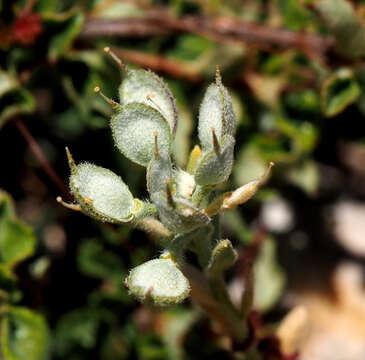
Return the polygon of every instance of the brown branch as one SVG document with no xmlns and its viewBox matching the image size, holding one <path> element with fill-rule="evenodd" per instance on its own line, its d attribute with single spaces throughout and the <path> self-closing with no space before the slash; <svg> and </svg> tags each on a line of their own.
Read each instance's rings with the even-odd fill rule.
<svg viewBox="0 0 365 360">
<path fill-rule="evenodd" d="M 280 50 L 295 49 L 300 51 L 311 57 L 322 59 L 333 48 L 335 40 L 331 37 L 317 35 L 304 32 L 297 32 L 284 29 L 276 28 L 254 23 L 246 22 L 231 18 L 225 17 L 210 18 L 201 16 L 187 16 L 180 18 L 172 17 L 167 11 L 162 9 L 148 12 L 146 16 L 138 18 L 130 18 L 113 20 L 99 19 L 91 19 L 87 20 L 80 34 L 80 38 L 88 38 L 98 36 L 133 37 L 144 37 L 183 32 L 192 33 L 207 37 L 216 41 L 228 43 L 244 43 L 270 51 L 275 50 Z"/>
<path fill-rule="evenodd" d="M 19 118 L 15 118 L 13 121 L 19 131 L 26 141 L 29 147 L 37 159 L 39 163 L 45 172 L 53 182 L 58 189 L 60 190 L 64 197 L 70 199 L 72 198 L 68 189 L 68 188 L 64 182 L 58 175 L 52 167 L 40 147 L 27 128 L 23 121 Z"/>
<path fill-rule="evenodd" d="M 118 37 L 145 37 L 170 34 L 169 31 L 158 25 L 153 23 L 147 19 L 139 18 L 129 18 L 127 19 L 91 19 L 87 20 L 79 36 L 81 38 L 88 38 L 97 36 Z"/>
<path fill-rule="evenodd" d="M 112 49 L 118 56 L 124 60 L 154 71 L 164 73 L 168 75 L 172 75 L 177 78 L 183 78 L 191 82 L 198 82 L 202 80 L 202 78 L 199 71 L 195 69 L 190 65 L 185 64 L 180 61 L 169 59 L 159 55 L 146 53 L 144 52 L 131 50 L 117 49 Z"/>
</svg>

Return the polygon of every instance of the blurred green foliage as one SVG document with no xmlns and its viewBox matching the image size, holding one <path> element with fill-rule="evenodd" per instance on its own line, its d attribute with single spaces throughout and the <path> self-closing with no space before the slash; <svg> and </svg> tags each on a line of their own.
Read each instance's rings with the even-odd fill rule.
<svg viewBox="0 0 365 360">
<path fill-rule="evenodd" d="M 16 360 L 24 359 L 39 360 L 46 359 L 47 357 L 49 342 L 49 330 L 44 318 L 40 315 L 31 310 L 20 306 L 11 305 L 20 301 L 21 294 L 14 284 L 16 280 L 12 271 L 16 264 L 34 253 L 36 243 L 36 239 L 31 229 L 22 222 L 15 218 L 14 208 L 11 197 L 1 190 L 0 195 L 0 229 L 1 279 L 1 319 L 0 323 L 1 329 L 1 345 L 2 353 L 5 359 Z"/>
<path fill-rule="evenodd" d="M 226 189 L 239 186 L 261 175 L 270 160 L 277 164 L 269 186 L 251 201 L 244 210 L 227 213 L 222 220 L 222 226 L 242 254 L 254 245 L 256 226 L 260 219 L 260 205 L 273 198 L 286 198 L 295 208 L 298 218 L 315 207 L 328 206 L 338 195 L 365 196 L 360 186 L 354 190 L 347 183 L 337 186 L 335 173 L 348 174 L 337 146 L 350 142 L 364 149 L 365 129 L 364 15 L 365 3 L 342 0 L 297 0 L 197 1 L 172 0 L 168 1 L 66 0 L 11 1 L 1 0 L 0 6 L 0 143 L 4 164 L 0 173 L 0 187 L 14 194 L 15 202 L 23 218 L 33 226 L 33 230 L 15 216 L 14 204 L 9 194 L 0 192 L 0 300 L 1 356 L 6 360 L 83 359 L 139 359 L 143 360 L 221 358 L 229 355 L 194 306 L 184 305 L 162 311 L 136 304 L 122 284 L 127 270 L 161 251 L 156 243 L 141 232 L 125 227 L 110 227 L 60 209 L 54 200 L 58 191 L 12 129 L 15 118 L 22 119 L 60 176 L 67 179 L 67 167 L 63 149 L 66 144 L 83 159 L 108 167 L 121 174 L 133 193 L 144 197 L 145 174 L 142 168 L 125 161 L 116 150 L 107 129 L 111 108 L 92 91 L 99 85 L 106 95 L 116 99 L 120 78 L 119 69 L 101 50 L 108 45 L 131 66 L 142 66 L 163 74 L 178 101 L 180 116 L 174 153 L 178 164 L 185 167 L 189 152 L 196 141 L 193 122 L 206 84 L 212 81 L 217 63 L 221 68 L 224 82 L 232 92 L 238 119 L 237 141 L 234 172 Z M 262 313 L 274 313 L 290 274 L 285 274 L 280 261 L 282 234 L 267 236 L 259 252 L 256 266 L 256 307 Z M 258 29 L 252 26 L 248 35 L 233 39 L 220 30 L 222 25 L 239 27 L 249 21 L 265 28 L 282 28 L 299 37 L 309 34 L 334 41 L 330 47 L 324 42 L 316 47 L 280 46 L 286 40 L 277 36 L 275 44 L 254 41 Z M 178 21 L 189 15 L 216 21 L 208 32 L 181 26 L 158 32 L 154 22 L 142 22 L 155 10 L 161 18 L 168 17 Z M 364 179 L 355 167 L 348 170 L 358 183 Z M 35 277 L 32 268 L 43 259 L 43 265 Z M 233 269 L 229 281 L 240 277 L 239 269 Z M 144 26 L 151 26 L 151 33 L 138 34 Z M 314 237 L 311 223 L 303 231 Z M 141 28 L 131 28 L 131 23 L 139 21 Z M 115 21 L 122 21 L 118 32 Z M 322 187 L 323 178 L 330 185 Z M 100 21 L 98 29 L 93 21 Z"/>
</svg>

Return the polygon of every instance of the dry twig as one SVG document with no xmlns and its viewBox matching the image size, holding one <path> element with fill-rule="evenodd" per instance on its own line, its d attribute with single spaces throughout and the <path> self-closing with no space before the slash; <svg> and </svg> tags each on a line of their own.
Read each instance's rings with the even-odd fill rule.
<svg viewBox="0 0 365 360">
<path fill-rule="evenodd" d="M 333 48 L 334 40 L 332 37 L 292 31 L 284 29 L 276 28 L 254 23 L 244 22 L 236 19 L 225 17 L 210 18 L 202 16 L 187 16 L 180 18 L 173 17 L 165 9 L 149 11 L 146 16 L 138 18 L 114 19 L 91 19 L 87 20 L 80 34 L 80 38 L 88 38 L 98 36 L 131 37 L 143 37 L 170 34 L 178 32 L 184 32 L 196 34 L 221 42 L 245 43 L 260 48 L 267 50 L 277 50 L 296 49 L 311 57 L 323 59 L 329 51 Z"/>
</svg>

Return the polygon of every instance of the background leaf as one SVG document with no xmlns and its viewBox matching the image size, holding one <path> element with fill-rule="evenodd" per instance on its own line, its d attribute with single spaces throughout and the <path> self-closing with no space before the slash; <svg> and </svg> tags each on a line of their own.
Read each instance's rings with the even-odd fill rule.
<svg viewBox="0 0 365 360">
<path fill-rule="evenodd" d="M 0 266 L 9 267 L 13 267 L 18 262 L 33 254 L 36 244 L 36 239 L 31 229 L 23 223 L 15 218 L 10 197 L 4 192 L 0 192 Z"/>
<path fill-rule="evenodd" d="M 276 261 L 276 248 L 274 240 L 271 238 L 266 238 L 263 244 L 256 262 L 254 266 L 254 277 L 255 281 L 254 292 L 254 307 L 260 311 L 264 312 L 270 310 L 278 300 L 282 293 L 285 282 L 285 275 L 283 271 Z"/>
<path fill-rule="evenodd" d="M 43 360 L 47 359 L 49 342 L 49 330 L 43 317 L 25 308 L 21 307 L 9 306 L 1 322 L 1 340 L 3 356 L 5 360 Z"/>
<path fill-rule="evenodd" d="M 348 69 L 341 69 L 334 74 L 323 83 L 321 95 L 322 101 L 322 108 L 324 112 L 327 117 L 331 117 L 336 115 L 343 111 L 347 106 L 356 101 L 356 100 L 360 94 L 360 88 L 358 84 L 354 78 L 352 71 Z"/>
<path fill-rule="evenodd" d="M 67 14 L 63 17 L 52 16 L 51 14 L 47 16 L 46 20 L 50 21 L 59 28 L 61 28 L 56 35 L 52 37 L 49 46 L 48 54 L 51 59 L 55 59 L 62 55 L 71 45 L 73 40 L 78 34 L 82 27 L 84 20 L 84 15 L 80 12 L 76 12 L 76 13 L 68 15 Z"/>
</svg>

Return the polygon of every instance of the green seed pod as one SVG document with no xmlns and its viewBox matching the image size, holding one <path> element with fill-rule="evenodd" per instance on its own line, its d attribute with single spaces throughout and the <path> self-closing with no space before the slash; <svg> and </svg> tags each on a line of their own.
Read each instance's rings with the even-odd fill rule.
<svg viewBox="0 0 365 360">
<path fill-rule="evenodd" d="M 236 121 L 231 98 L 226 88 L 222 85 L 219 71 L 217 71 L 216 83 L 211 84 L 206 91 L 206 92 L 200 107 L 199 118 L 199 125 L 198 129 L 200 142 L 204 152 L 209 151 L 213 149 L 212 136 L 212 128 L 215 128 L 218 143 L 221 143 L 223 136 L 227 134 L 233 136 L 235 132 Z"/>
<path fill-rule="evenodd" d="M 73 167 L 72 173 L 70 177 L 70 187 L 73 194 L 85 213 L 101 221 L 116 223 L 129 222 L 134 218 L 134 214 L 141 208 L 141 202 L 134 199 L 127 185 L 123 182 L 121 178 L 111 171 L 104 168 L 87 163 L 83 163 Z"/>
<path fill-rule="evenodd" d="M 138 266 L 131 270 L 129 276 L 126 278 L 125 283 L 131 293 L 141 301 L 146 302 L 151 301 L 157 305 L 163 306 L 181 303 L 190 293 L 190 288 L 189 283 L 172 258 L 164 256 L 164 258 L 151 260 L 143 264 Z"/>
<path fill-rule="evenodd" d="M 111 126 L 115 143 L 120 151 L 128 158 L 132 161 L 146 167 L 154 155 L 155 143 L 155 134 L 158 133 L 158 137 L 157 144 L 160 151 L 170 153 L 171 139 L 170 127 L 165 118 L 156 110 L 150 106 L 140 103 L 130 103 L 123 107 L 121 111 L 114 115 L 111 121 Z"/>
<path fill-rule="evenodd" d="M 235 141 L 233 137 L 227 134 L 222 140 L 220 145 L 217 144 L 217 147 L 212 150 L 204 155 L 203 156 L 198 165 L 195 172 L 195 182 L 200 185 L 213 185 L 221 183 L 227 180 L 232 171 L 233 163 L 233 154 Z"/>
<path fill-rule="evenodd" d="M 177 126 L 178 113 L 177 112 L 176 102 L 171 92 L 164 81 L 154 73 L 143 69 L 135 70 L 129 69 L 127 68 L 126 73 L 126 77 L 123 81 L 119 89 L 120 102 L 123 106 L 133 102 L 143 103 L 152 107 L 159 111 L 167 121 L 171 129 L 171 134 L 174 136 Z"/>
</svg>

